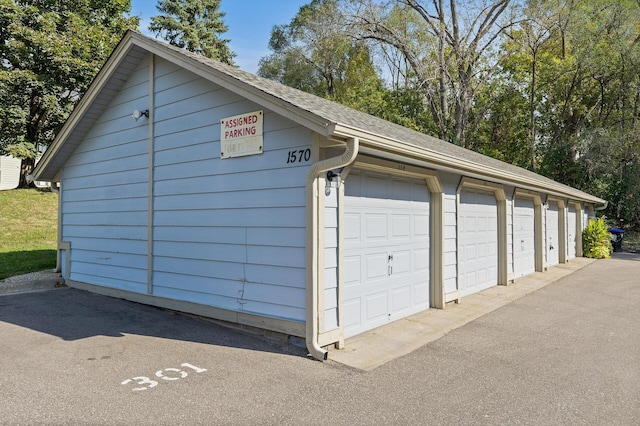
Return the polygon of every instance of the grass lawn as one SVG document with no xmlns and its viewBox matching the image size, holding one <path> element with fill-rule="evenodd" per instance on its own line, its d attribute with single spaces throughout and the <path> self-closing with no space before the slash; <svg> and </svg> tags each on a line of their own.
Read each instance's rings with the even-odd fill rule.
<svg viewBox="0 0 640 426">
<path fill-rule="evenodd" d="M 56 264 L 56 243 L 57 239 L 58 195 L 48 190 L 26 189 L 0 191 L 0 280 L 12 276 L 54 268 Z"/>
</svg>

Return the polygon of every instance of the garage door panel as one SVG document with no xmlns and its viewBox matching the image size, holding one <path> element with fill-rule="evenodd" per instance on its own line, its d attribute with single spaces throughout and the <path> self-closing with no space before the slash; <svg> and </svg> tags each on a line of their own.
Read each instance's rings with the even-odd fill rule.
<svg viewBox="0 0 640 426">
<path fill-rule="evenodd" d="M 406 309 L 410 308 L 412 299 L 412 294 L 410 286 L 406 286 L 401 288 L 395 289 L 391 291 L 391 314 L 402 311 Z"/>
<path fill-rule="evenodd" d="M 355 232 L 345 231 L 354 237 L 345 240 L 345 260 L 357 255 L 365 259 L 364 264 L 353 261 L 345 262 L 345 281 L 347 276 L 355 281 L 345 286 L 344 301 L 345 309 L 361 310 L 359 321 L 354 319 L 355 312 L 344 313 L 353 321 L 345 321 L 345 337 L 349 337 L 382 325 L 389 321 L 429 308 L 429 191 L 424 181 L 399 178 L 359 171 L 352 171 L 345 183 L 345 226 L 356 221 L 347 222 L 346 218 L 358 214 L 363 215 L 365 221 L 364 234 L 358 239 Z M 362 267 L 358 276 L 348 269 Z"/>
<path fill-rule="evenodd" d="M 535 272 L 535 208 L 533 200 L 524 198 L 515 198 L 513 212 L 513 245 L 514 267 L 514 273 L 516 277 L 520 277 Z"/>
<path fill-rule="evenodd" d="M 477 218 L 475 217 L 464 217 L 462 221 L 461 220 L 462 227 L 462 231 L 467 232 L 475 232 L 478 228 L 476 224 L 477 222 Z"/>
<path fill-rule="evenodd" d="M 416 271 L 428 271 L 430 263 L 430 253 L 428 249 L 423 249 L 421 250 L 415 250 L 413 253 L 413 269 Z"/>
<path fill-rule="evenodd" d="M 421 283 L 414 286 L 415 293 L 414 297 L 415 303 L 424 306 L 428 306 L 430 298 L 430 289 L 428 283 Z"/>
<path fill-rule="evenodd" d="M 345 300 L 343 304 L 344 308 L 344 315 L 343 319 L 344 323 L 346 329 L 354 327 L 358 325 L 362 322 L 362 312 L 361 299 L 355 299 Z"/>
<path fill-rule="evenodd" d="M 392 272 L 394 275 L 407 274 L 412 272 L 412 261 L 411 263 L 412 252 L 408 250 L 406 251 L 393 251 L 393 258 L 390 263 L 392 268 Z"/>
<path fill-rule="evenodd" d="M 557 265 L 559 262 L 559 211 L 557 203 L 549 203 L 547 211 L 547 218 L 546 222 L 547 232 L 547 262 L 549 266 Z"/>
<path fill-rule="evenodd" d="M 391 214 L 391 238 L 405 238 L 410 237 L 411 231 L 411 216 L 407 214 Z"/>
<path fill-rule="evenodd" d="M 378 278 L 386 278 L 388 274 L 388 255 L 385 251 L 384 253 L 378 253 L 368 254 L 366 257 L 366 276 L 369 281 Z"/>
<path fill-rule="evenodd" d="M 388 312 L 388 291 L 384 291 L 378 293 L 369 295 L 365 298 L 366 302 L 366 321 L 374 321 L 380 319 L 386 319 Z"/>
<path fill-rule="evenodd" d="M 567 258 L 572 259 L 576 257 L 576 253 L 577 249 L 576 245 L 577 223 L 577 214 L 576 209 L 574 205 L 569 205 L 567 212 Z"/>
<path fill-rule="evenodd" d="M 465 260 L 466 261 L 473 261 L 477 259 L 477 245 L 475 244 L 471 244 L 463 247 L 461 251 L 461 258 Z"/>
<path fill-rule="evenodd" d="M 344 221 L 343 232 L 345 242 L 351 242 L 349 241 L 357 242 L 361 240 L 361 215 L 357 213 L 351 213 L 345 212 L 344 217 Z"/>
<path fill-rule="evenodd" d="M 351 256 L 345 257 L 344 266 L 345 264 L 345 269 L 343 277 L 345 286 L 358 285 L 361 281 L 361 256 Z"/>
<path fill-rule="evenodd" d="M 374 240 L 386 240 L 388 231 L 388 219 L 386 214 L 366 214 L 365 240 L 369 241 Z"/>
<path fill-rule="evenodd" d="M 459 290 L 463 296 L 471 294 L 493 286 L 497 284 L 497 202 L 493 193 L 489 193 L 467 189 L 460 193 L 460 222 L 463 226 L 459 227 L 461 280 Z"/>
<path fill-rule="evenodd" d="M 413 235 L 417 237 L 418 236 L 425 237 L 423 238 L 428 238 L 430 225 L 429 222 L 429 216 L 426 214 L 422 215 L 414 215 L 413 218 L 414 231 Z"/>
</svg>

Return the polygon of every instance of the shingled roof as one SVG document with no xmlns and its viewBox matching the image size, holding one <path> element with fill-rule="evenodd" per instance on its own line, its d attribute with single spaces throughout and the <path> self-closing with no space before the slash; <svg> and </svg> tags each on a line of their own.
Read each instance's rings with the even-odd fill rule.
<svg viewBox="0 0 640 426">
<path fill-rule="evenodd" d="M 380 155 L 394 154 L 428 163 L 433 169 L 454 170 L 480 178 L 544 192 L 581 201 L 604 203 L 604 200 L 519 167 L 495 159 L 356 110 L 326 99 L 272 81 L 176 47 L 130 30 L 124 36 L 38 165 L 34 173 L 36 179 L 54 181 L 59 179 L 59 170 L 125 82 L 129 74 L 149 52 L 172 62 L 286 117 L 327 137 L 359 137 L 362 145 L 380 151 Z"/>
</svg>

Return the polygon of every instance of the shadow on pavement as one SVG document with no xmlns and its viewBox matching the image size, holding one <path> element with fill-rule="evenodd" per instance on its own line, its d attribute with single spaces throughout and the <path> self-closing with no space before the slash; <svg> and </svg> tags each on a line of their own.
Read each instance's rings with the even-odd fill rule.
<svg viewBox="0 0 640 426">
<path fill-rule="evenodd" d="M 307 356 L 306 350 L 287 343 L 251 335 L 245 332 L 230 329 L 215 323 L 162 309 L 70 288 L 56 290 L 0 296 L 0 321 L 59 337 L 67 342 L 97 336 L 122 337 L 127 334 L 133 334 L 253 350 L 300 356 Z"/>
<path fill-rule="evenodd" d="M 612 253 L 612 259 L 629 260 L 640 261 L 640 253 L 630 252 L 616 252 Z"/>
</svg>

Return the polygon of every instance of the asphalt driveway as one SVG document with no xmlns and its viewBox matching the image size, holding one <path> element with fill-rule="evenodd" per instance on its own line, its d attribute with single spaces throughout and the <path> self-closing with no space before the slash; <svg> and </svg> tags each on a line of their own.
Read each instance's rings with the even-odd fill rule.
<svg viewBox="0 0 640 426">
<path fill-rule="evenodd" d="M 331 361 L 323 363 L 309 359 L 303 349 L 242 334 L 203 320 L 121 300 L 70 289 L 64 289 L 0 296 L 0 425 L 9 424 L 423 424 L 640 425 L 640 255 L 617 254 L 614 259 L 596 262 L 535 292 L 475 320 L 402 357 L 365 373 Z"/>
</svg>

